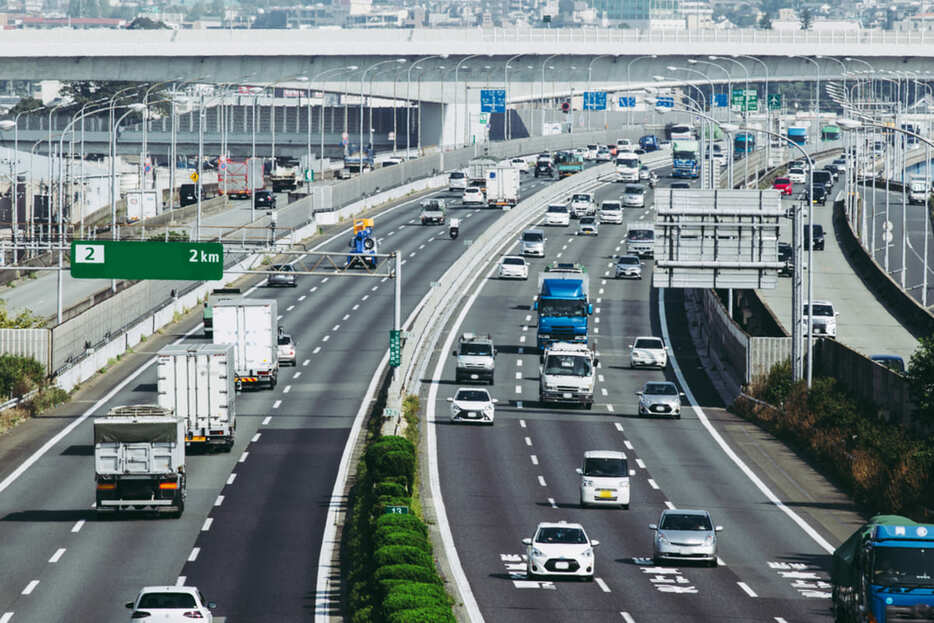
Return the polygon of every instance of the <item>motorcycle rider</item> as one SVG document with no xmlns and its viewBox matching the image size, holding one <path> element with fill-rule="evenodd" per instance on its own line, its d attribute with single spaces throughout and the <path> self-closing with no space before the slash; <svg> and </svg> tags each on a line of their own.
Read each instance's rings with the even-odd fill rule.
<svg viewBox="0 0 934 623">
<path fill-rule="evenodd" d="M 451 239 L 457 238 L 459 231 L 460 219 L 455 217 L 451 217 L 449 224 L 449 234 Z"/>
</svg>

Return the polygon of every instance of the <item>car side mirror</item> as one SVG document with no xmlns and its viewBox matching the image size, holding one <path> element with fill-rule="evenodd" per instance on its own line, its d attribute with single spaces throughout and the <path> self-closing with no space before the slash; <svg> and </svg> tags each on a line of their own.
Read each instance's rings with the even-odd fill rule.
<svg viewBox="0 0 934 623">
<path fill-rule="evenodd" d="M 679 394 L 680 398 L 686 399 L 686 394 L 684 392 L 680 392 Z"/>
<path fill-rule="evenodd" d="M 452 352 L 452 356 L 457 356 L 457 351 L 455 350 L 453 351 Z"/>
<path fill-rule="evenodd" d="M 498 403 L 499 401 L 499 400 L 495 398 L 490 401 L 493 403 Z"/>
<path fill-rule="evenodd" d="M 596 547 L 600 545 L 600 541 L 598 540 L 591 540 L 590 544 L 592 547 Z"/>
<path fill-rule="evenodd" d="M 537 312 L 538 305 L 538 301 L 534 302 L 532 306 L 532 310 L 536 310 Z"/>
<path fill-rule="evenodd" d="M 588 315 L 592 315 L 593 313 L 593 305 L 589 303 L 587 309 Z"/>
<path fill-rule="evenodd" d="M 576 473 L 580 475 L 583 475 L 583 469 L 581 468 L 576 468 Z"/>
<path fill-rule="evenodd" d="M 522 543 L 525 545 L 531 545 L 532 543 L 532 539 L 528 537 L 522 539 Z"/>
<path fill-rule="evenodd" d="M 133 609 L 134 605 L 134 602 L 127 602 L 124 606 L 128 609 Z"/>
<path fill-rule="evenodd" d="M 215 602 L 208 602 L 207 604 L 207 608 L 210 609 L 215 609 L 217 606 Z"/>
<path fill-rule="evenodd" d="M 447 400 L 449 402 L 453 402 L 453 397 L 447 397 L 446 401 Z"/>
<path fill-rule="evenodd" d="M 654 531 L 658 529 L 657 524 L 649 524 L 649 529 Z"/>
<path fill-rule="evenodd" d="M 628 346 L 627 344 L 627 348 L 631 348 L 629 349 L 633 348 L 633 344 L 629 344 Z"/>
<path fill-rule="evenodd" d="M 723 526 L 721 525 L 719 525 L 715 527 L 715 531 L 718 532 L 719 532 L 723 530 Z"/>
<path fill-rule="evenodd" d="M 635 396 L 643 396 L 643 392 L 639 391 L 634 393 Z"/>
</svg>

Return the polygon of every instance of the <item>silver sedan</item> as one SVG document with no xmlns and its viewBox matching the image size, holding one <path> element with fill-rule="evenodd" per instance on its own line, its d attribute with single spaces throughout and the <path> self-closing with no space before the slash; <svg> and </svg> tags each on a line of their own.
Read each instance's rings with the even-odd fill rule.
<svg viewBox="0 0 934 623">
<path fill-rule="evenodd" d="M 644 264 L 637 255 L 624 255 L 616 257 L 615 274 L 616 279 L 623 278 L 628 278 L 641 279 Z"/>
<path fill-rule="evenodd" d="M 650 524 L 649 528 L 654 532 L 653 560 L 656 564 L 672 560 L 688 561 L 695 560 L 713 567 L 718 566 L 717 549 L 717 533 L 723 530 L 722 526 L 714 526 L 707 510 L 666 509 L 662 513 L 658 524 Z"/>
</svg>

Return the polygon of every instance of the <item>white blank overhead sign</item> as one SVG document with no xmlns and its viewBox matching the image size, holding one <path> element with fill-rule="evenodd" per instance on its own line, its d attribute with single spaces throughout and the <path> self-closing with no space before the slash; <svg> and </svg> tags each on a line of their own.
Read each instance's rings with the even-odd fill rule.
<svg viewBox="0 0 934 623">
<path fill-rule="evenodd" d="M 777 287 L 777 269 L 783 265 L 778 260 L 779 219 L 785 215 L 779 190 L 743 190 L 657 189 L 655 194 L 656 214 L 655 228 L 656 234 L 653 286 L 671 288 L 729 288 L 752 289 Z"/>
</svg>

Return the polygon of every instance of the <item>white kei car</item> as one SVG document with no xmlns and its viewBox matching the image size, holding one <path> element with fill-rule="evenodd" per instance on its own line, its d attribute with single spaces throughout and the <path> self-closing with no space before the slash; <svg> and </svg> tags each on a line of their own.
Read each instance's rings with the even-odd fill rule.
<svg viewBox="0 0 934 623">
<path fill-rule="evenodd" d="M 594 548 L 599 545 L 599 541 L 590 539 L 581 524 L 562 522 L 539 522 L 534 536 L 521 540 L 527 547 L 527 574 L 530 580 L 542 576 L 556 576 L 579 577 L 589 580 L 593 580 L 595 569 Z"/>
<path fill-rule="evenodd" d="M 524 257 L 520 256 L 504 256 L 501 261 L 498 271 L 498 277 L 501 279 L 520 279 L 527 280 L 529 275 L 529 267 Z"/>
<path fill-rule="evenodd" d="M 147 586 L 142 588 L 134 601 L 126 603 L 126 608 L 133 611 L 130 620 L 134 623 L 141 620 L 157 620 L 161 623 L 187 623 L 195 619 L 206 623 L 210 623 L 214 620 L 211 610 L 217 606 L 213 603 L 205 601 L 201 593 L 195 586 Z"/>
<path fill-rule="evenodd" d="M 621 203 L 618 201 L 603 201 L 598 212 L 600 223 L 606 223 L 623 224 L 623 213 Z"/>
<path fill-rule="evenodd" d="M 635 338 L 634 342 L 630 346 L 630 368 L 643 367 L 656 367 L 663 370 L 667 365 L 668 361 L 668 349 L 661 338 L 650 336 L 641 336 Z"/>
<path fill-rule="evenodd" d="M 570 220 L 570 212 L 567 205 L 559 204 L 552 204 L 547 207 L 544 218 L 544 224 L 550 226 L 569 226 Z"/>
<path fill-rule="evenodd" d="M 464 421 L 475 422 L 493 425 L 495 417 L 495 404 L 499 401 L 491 397 L 487 389 L 477 388 L 459 388 L 453 397 L 448 397 L 447 401 L 451 403 L 450 408 L 450 417 L 453 422 Z"/>
<path fill-rule="evenodd" d="M 528 162 L 522 158 L 517 157 L 511 159 L 510 162 L 512 166 L 520 171 L 520 173 L 529 173 L 530 168 Z"/>
<path fill-rule="evenodd" d="M 590 505 L 610 505 L 628 509 L 630 502 L 630 483 L 628 463 L 626 455 L 618 451 L 586 451 L 584 458 L 583 466 L 577 469 L 577 473 L 581 476 L 580 491 L 580 506 L 584 507 Z"/>
<path fill-rule="evenodd" d="M 578 235 L 591 235 L 596 236 L 599 232 L 599 225 L 597 219 L 593 216 L 585 216 L 580 218 L 579 222 Z"/>
</svg>

